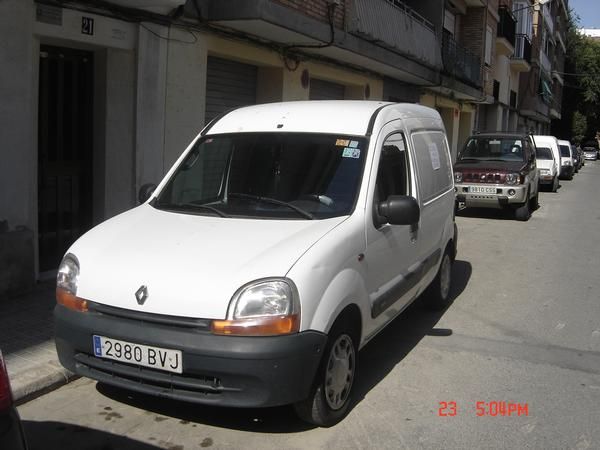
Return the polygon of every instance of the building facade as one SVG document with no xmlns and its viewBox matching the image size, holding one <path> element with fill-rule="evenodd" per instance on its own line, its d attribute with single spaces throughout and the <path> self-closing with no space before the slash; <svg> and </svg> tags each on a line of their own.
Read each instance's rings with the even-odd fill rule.
<svg viewBox="0 0 600 450">
<path fill-rule="evenodd" d="M 491 0 L 129 0 L 96 2 L 89 0 L 3 0 L 0 6 L 0 134 L 3 138 L 0 154 L 0 296 L 22 291 L 39 279 L 53 276 L 63 253 L 76 238 L 95 224 L 137 205 L 137 192 L 144 183 L 157 183 L 205 123 L 230 108 L 248 104 L 281 101 L 330 99 L 365 99 L 421 103 L 438 109 L 444 121 L 453 157 L 476 127 L 510 128 L 519 121 L 514 95 L 528 108 L 533 108 L 520 93 L 530 85 L 522 75 L 530 66 L 518 58 L 521 41 L 505 29 L 504 11 L 518 5 Z M 558 80 L 549 71 L 550 88 Z"/>
</svg>

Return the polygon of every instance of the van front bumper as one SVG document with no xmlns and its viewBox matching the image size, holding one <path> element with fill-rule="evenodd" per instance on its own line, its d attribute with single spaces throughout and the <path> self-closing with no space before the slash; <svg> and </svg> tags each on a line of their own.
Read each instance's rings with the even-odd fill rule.
<svg viewBox="0 0 600 450">
<path fill-rule="evenodd" d="M 61 364 L 74 373 L 111 385 L 143 393 L 172 399 L 204 404 L 239 407 L 265 407 L 294 403 L 308 397 L 327 339 L 325 334 L 314 331 L 306 331 L 291 335 L 268 337 L 219 336 L 206 331 L 183 326 L 161 323 L 150 323 L 125 317 L 119 317 L 93 311 L 82 313 L 57 305 L 54 312 L 55 322 L 56 347 Z M 96 357 L 93 348 L 93 334 L 138 344 L 182 351 L 183 373 L 178 374 Z"/>
<path fill-rule="evenodd" d="M 477 207 L 500 208 L 513 204 L 521 204 L 527 201 L 527 185 L 517 185 L 513 186 L 489 184 L 475 184 L 459 183 L 455 184 L 457 201 L 464 203 L 466 207 Z M 474 192 L 483 189 L 485 192 Z"/>
</svg>

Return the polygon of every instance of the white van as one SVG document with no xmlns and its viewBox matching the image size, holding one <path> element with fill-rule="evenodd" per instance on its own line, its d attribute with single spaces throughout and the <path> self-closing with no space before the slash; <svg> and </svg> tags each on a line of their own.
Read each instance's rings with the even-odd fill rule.
<svg viewBox="0 0 600 450">
<path fill-rule="evenodd" d="M 451 267 L 456 253 L 457 232 L 454 220 L 454 187 L 450 154 L 441 118 L 435 110 L 418 105 L 355 101 L 314 101 L 258 105 L 233 110 L 208 125 L 185 151 L 160 184 L 140 206 L 102 223 L 80 238 L 66 253 L 58 272 L 55 317 L 56 346 L 61 363 L 75 373 L 138 392 L 211 405 L 256 407 L 292 404 L 303 419 L 324 427 L 334 424 L 347 414 L 357 367 L 358 350 L 428 288 L 427 301 L 441 308 L 450 302 Z"/>
<path fill-rule="evenodd" d="M 552 191 L 554 192 L 558 189 L 559 185 L 559 180 L 561 173 L 561 154 L 557 138 L 553 136 L 545 135 L 533 135 L 532 138 L 536 147 L 549 148 L 552 152 L 555 161 L 557 166 L 556 178 L 551 181 L 545 180 L 545 181 L 552 186 Z"/>
</svg>

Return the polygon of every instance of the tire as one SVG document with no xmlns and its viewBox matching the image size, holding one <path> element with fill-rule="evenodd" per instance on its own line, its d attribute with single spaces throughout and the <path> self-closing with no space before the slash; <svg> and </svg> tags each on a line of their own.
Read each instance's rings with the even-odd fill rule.
<svg viewBox="0 0 600 450">
<path fill-rule="evenodd" d="M 322 427 L 329 427 L 335 425 L 347 415 L 352 399 L 352 395 L 358 360 L 358 345 L 356 334 L 348 320 L 338 319 L 330 331 L 327 345 L 309 397 L 301 402 L 294 404 L 295 411 L 299 418 L 309 423 Z"/>
<path fill-rule="evenodd" d="M 531 214 L 530 201 L 528 200 L 515 209 L 515 216 L 516 220 L 521 221 L 528 221 L 531 216 Z"/>
<path fill-rule="evenodd" d="M 538 192 L 536 192 L 535 196 L 530 199 L 530 210 L 533 211 L 537 210 L 539 207 L 539 189 Z"/>
<path fill-rule="evenodd" d="M 551 188 L 551 192 L 556 192 L 558 188 L 559 184 L 558 177 L 555 177 L 553 180 L 552 186 Z"/>
<path fill-rule="evenodd" d="M 425 292 L 426 304 L 429 309 L 440 310 L 445 308 L 450 305 L 451 301 L 450 296 L 451 283 L 452 277 L 451 278 L 453 259 L 448 248 L 444 254 L 439 268 L 435 278 Z"/>
</svg>

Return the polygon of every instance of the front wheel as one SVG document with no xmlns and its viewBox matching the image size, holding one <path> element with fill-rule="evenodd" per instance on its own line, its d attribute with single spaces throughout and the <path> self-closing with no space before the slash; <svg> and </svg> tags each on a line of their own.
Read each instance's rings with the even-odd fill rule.
<svg viewBox="0 0 600 450">
<path fill-rule="evenodd" d="M 298 416 L 305 421 L 321 427 L 329 427 L 336 424 L 345 417 L 348 412 L 351 400 L 352 389 L 356 373 L 358 348 L 350 328 L 343 323 L 332 328 L 321 366 L 317 373 L 314 385 L 308 398 L 295 404 L 294 408 Z"/>
<path fill-rule="evenodd" d="M 530 201 L 528 200 L 515 209 L 515 216 L 516 220 L 521 221 L 528 221 L 531 216 Z"/>
</svg>

